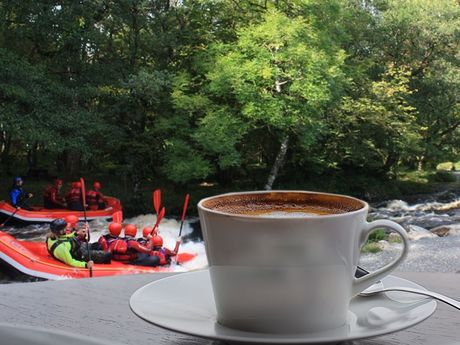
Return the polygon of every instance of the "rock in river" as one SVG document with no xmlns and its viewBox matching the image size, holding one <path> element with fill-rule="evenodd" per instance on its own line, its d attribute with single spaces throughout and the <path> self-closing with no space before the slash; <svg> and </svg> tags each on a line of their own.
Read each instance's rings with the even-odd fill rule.
<svg viewBox="0 0 460 345">
<path fill-rule="evenodd" d="M 433 237 L 437 237 L 437 234 L 433 233 L 426 229 L 422 227 L 415 225 L 412 224 L 407 227 L 407 234 L 409 239 L 412 240 L 417 240 L 422 238 Z"/>
<path fill-rule="evenodd" d="M 457 224 L 452 224 L 439 226 L 430 230 L 432 233 L 437 235 L 440 237 L 442 237 L 460 235 L 460 223 L 455 223 Z"/>
</svg>

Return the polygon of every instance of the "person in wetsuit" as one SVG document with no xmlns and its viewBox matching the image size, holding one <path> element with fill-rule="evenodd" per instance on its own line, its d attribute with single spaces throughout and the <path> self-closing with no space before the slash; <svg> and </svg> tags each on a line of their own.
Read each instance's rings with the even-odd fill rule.
<svg viewBox="0 0 460 345">
<path fill-rule="evenodd" d="M 72 188 L 70 191 L 67 196 L 68 208 L 71 210 L 79 211 L 83 211 L 84 209 L 82 193 L 82 186 L 80 182 L 75 182 L 73 183 L 72 184 Z"/>
<path fill-rule="evenodd" d="M 81 240 L 86 234 L 83 230 L 66 234 L 67 223 L 65 219 L 59 218 L 50 223 L 50 229 L 51 233 L 46 237 L 46 243 L 49 254 L 56 259 L 69 265 L 74 267 L 85 268 L 92 268 L 95 263 L 110 263 L 110 254 L 100 251 L 91 251 L 91 256 L 93 260 L 89 260 L 88 246 L 84 247 Z"/>
<path fill-rule="evenodd" d="M 27 210 L 32 210 L 32 208 L 28 205 L 27 204 L 27 199 L 33 197 L 33 193 L 24 192 L 22 188 L 24 182 L 22 178 L 18 176 L 13 179 L 13 184 L 9 191 L 10 202 L 12 206 L 18 209 L 23 208 Z"/>
<path fill-rule="evenodd" d="M 64 199 L 60 194 L 60 191 L 64 182 L 60 179 L 56 179 L 53 185 L 49 185 L 45 190 L 43 195 L 43 199 L 44 207 L 48 209 L 60 209 L 64 208 L 64 210 L 67 206 L 67 205 Z"/>
<path fill-rule="evenodd" d="M 171 263 L 171 258 L 177 255 L 180 245 L 182 240 L 180 236 L 177 238 L 175 248 L 171 250 L 163 246 L 163 239 L 160 235 L 156 234 L 151 239 L 151 243 L 152 251 L 151 255 L 158 257 L 160 265 L 167 265 Z"/>
<path fill-rule="evenodd" d="M 147 247 L 151 247 L 151 239 L 153 235 L 157 233 L 152 231 L 155 230 L 151 227 L 144 227 L 142 233 L 144 235 L 136 240 L 141 244 Z"/>
<path fill-rule="evenodd" d="M 120 236 L 122 228 L 122 224 L 114 222 L 111 222 L 108 227 L 109 233 L 102 236 L 98 239 L 98 241 L 101 246 L 102 250 L 112 253 L 118 240 L 123 241 L 119 236 Z"/>
<path fill-rule="evenodd" d="M 67 234 L 78 231 L 78 225 L 79 219 L 77 216 L 73 215 L 67 215 L 65 218 L 65 220 L 67 224 L 66 228 L 66 232 Z"/>
<path fill-rule="evenodd" d="M 93 189 L 86 192 L 86 200 L 88 204 L 88 208 L 91 210 L 103 210 L 106 208 L 107 204 L 106 198 L 104 196 L 101 191 L 100 191 L 102 187 L 100 182 L 96 181 L 95 181 L 93 185 Z"/>
<path fill-rule="evenodd" d="M 137 231 L 136 225 L 130 224 L 125 226 L 124 232 L 125 236 L 123 239 L 116 240 L 113 244 L 112 259 L 128 263 L 134 265 L 150 266 L 154 267 L 159 265 L 159 257 L 151 255 L 151 250 L 150 248 L 139 243 L 135 238 Z"/>
</svg>

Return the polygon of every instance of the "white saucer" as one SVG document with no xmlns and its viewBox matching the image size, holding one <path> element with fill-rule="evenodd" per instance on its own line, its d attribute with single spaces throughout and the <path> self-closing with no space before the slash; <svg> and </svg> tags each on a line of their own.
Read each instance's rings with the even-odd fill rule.
<svg viewBox="0 0 460 345">
<path fill-rule="evenodd" d="M 206 338 L 242 343 L 299 344 L 329 343 L 359 339 L 377 336 L 401 330 L 412 326 L 428 318 L 436 310 L 436 301 L 429 299 L 422 299 L 414 300 L 414 296 L 406 293 L 392 293 L 391 299 L 383 294 L 367 297 L 356 297 L 351 301 L 347 325 L 339 330 L 317 333 L 312 333 L 285 335 L 247 332 L 225 327 L 216 322 L 216 311 L 208 269 L 168 277 L 151 283 L 139 289 L 131 296 L 130 303 L 131 309 L 141 318 L 156 325 L 173 331 Z M 409 281 L 389 275 L 381 281 L 385 287 L 395 286 L 416 288 L 423 289 L 423 287 Z"/>
</svg>

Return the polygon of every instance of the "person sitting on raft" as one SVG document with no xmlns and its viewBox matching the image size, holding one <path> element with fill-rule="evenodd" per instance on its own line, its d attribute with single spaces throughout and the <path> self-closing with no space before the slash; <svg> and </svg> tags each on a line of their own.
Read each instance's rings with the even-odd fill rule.
<svg viewBox="0 0 460 345">
<path fill-rule="evenodd" d="M 151 248 L 151 239 L 156 233 L 152 227 L 144 227 L 142 232 L 143 236 L 138 238 L 137 240 L 140 244 Z"/>
<path fill-rule="evenodd" d="M 67 234 L 69 234 L 73 232 L 78 232 L 78 225 L 79 219 L 77 216 L 73 215 L 67 215 L 65 218 L 65 220 L 67 224 L 65 232 Z"/>
<path fill-rule="evenodd" d="M 70 191 L 67 195 L 67 200 L 69 210 L 82 211 L 84 210 L 82 192 L 81 190 L 82 186 L 80 182 L 72 182 L 72 187 Z"/>
<path fill-rule="evenodd" d="M 64 199 L 60 194 L 60 191 L 64 182 L 60 179 L 56 179 L 53 185 L 49 185 L 45 190 L 43 196 L 43 200 L 44 208 L 51 209 L 60 209 L 68 207 Z"/>
<path fill-rule="evenodd" d="M 102 250 L 112 253 L 112 252 L 117 251 L 116 244 L 120 245 L 121 242 L 125 242 L 118 236 L 120 236 L 122 228 L 122 224 L 114 222 L 111 222 L 108 227 L 109 233 L 100 237 L 98 240 Z"/>
<path fill-rule="evenodd" d="M 65 219 L 67 226 L 65 232 L 67 235 L 73 232 L 77 235 L 77 239 L 87 251 L 89 245 L 91 251 L 96 251 L 94 255 L 101 255 L 98 251 L 103 251 L 102 245 L 98 242 L 95 242 L 88 244 L 87 236 L 89 228 L 89 224 L 86 222 L 83 226 L 83 228 L 79 230 L 78 226 L 79 218 L 74 215 L 68 215 Z"/>
<path fill-rule="evenodd" d="M 100 190 L 101 190 L 102 187 L 100 182 L 96 181 L 95 181 L 93 185 L 93 189 L 86 192 L 86 200 L 88 204 L 88 208 L 91 210 L 104 210 L 106 207 L 107 203 L 106 199 Z"/>
<path fill-rule="evenodd" d="M 65 219 L 59 218 L 50 223 L 50 229 L 51 233 L 46 236 L 46 243 L 49 254 L 56 259 L 69 265 L 74 267 L 85 268 L 92 268 L 95 263 L 110 263 L 110 255 L 102 251 L 92 250 L 91 252 L 91 256 L 93 260 L 89 261 L 88 246 L 82 246 L 82 242 L 78 238 L 86 238 L 86 233 L 85 229 L 66 234 L 67 223 Z"/>
<path fill-rule="evenodd" d="M 24 182 L 22 178 L 18 176 L 14 178 L 12 187 L 9 191 L 10 202 L 12 206 L 18 209 L 23 208 L 27 210 L 33 210 L 26 204 L 26 200 L 33 197 L 33 194 L 31 193 L 24 192 L 22 188 Z"/>
<path fill-rule="evenodd" d="M 154 267 L 159 265 L 159 257 L 151 255 L 151 249 L 138 243 L 135 237 L 137 233 L 137 229 L 135 225 L 129 224 L 125 226 L 124 233 L 125 237 L 116 241 L 113 243 L 112 258 L 115 260 L 124 262 L 133 265 L 150 266 Z"/>
<path fill-rule="evenodd" d="M 163 246 L 163 239 L 160 235 L 156 234 L 151 238 L 152 254 L 153 255 L 159 258 L 159 265 L 167 265 L 171 263 L 171 258 L 177 255 L 182 240 L 180 236 L 177 238 L 176 243 L 174 250 L 171 250 Z"/>
<path fill-rule="evenodd" d="M 65 217 L 65 222 L 66 220 L 67 224 L 65 232 L 67 234 L 74 233 L 77 235 L 77 239 L 82 243 L 82 245 L 86 246 L 88 229 L 89 228 L 89 224 L 87 222 L 81 230 L 79 230 L 78 225 L 79 219 L 77 216 L 73 215 L 69 215 Z M 97 243 L 91 243 L 91 249 L 94 250 L 101 250 L 101 246 Z"/>
</svg>

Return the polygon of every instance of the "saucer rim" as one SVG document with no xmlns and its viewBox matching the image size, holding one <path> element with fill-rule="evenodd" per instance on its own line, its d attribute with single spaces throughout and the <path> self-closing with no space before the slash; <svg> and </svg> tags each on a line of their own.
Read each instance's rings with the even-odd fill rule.
<svg viewBox="0 0 460 345">
<path fill-rule="evenodd" d="M 133 306 L 133 300 L 146 289 L 160 281 L 172 279 L 185 275 L 194 275 L 206 272 L 209 273 L 209 269 L 205 269 L 182 273 L 156 280 L 145 285 L 135 291 L 132 295 L 129 301 L 129 305 L 132 312 L 137 316 L 152 325 L 173 332 L 206 339 L 251 344 L 281 344 L 285 345 L 292 344 L 318 344 L 335 343 L 343 341 L 352 341 L 362 339 L 367 339 L 401 331 L 412 327 L 424 321 L 433 315 L 437 307 L 437 301 L 432 299 L 423 305 L 427 308 L 431 307 L 425 314 L 414 322 L 399 327 L 395 327 L 390 330 L 384 328 L 371 334 L 361 335 L 357 333 L 353 336 L 326 337 L 322 336 L 318 337 L 312 337 L 313 333 L 291 334 L 277 334 L 250 332 L 230 328 L 220 324 L 217 321 L 216 315 L 213 315 L 213 322 L 223 328 L 241 334 L 233 335 L 227 335 L 217 334 L 211 335 L 174 328 L 162 324 L 158 324 L 152 321 L 138 313 Z M 404 282 L 408 282 L 411 286 L 424 290 L 428 289 L 412 281 L 392 275 L 388 275 L 382 279 L 383 281 L 390 277 Z M 252 335 L 245 338 L 244 333 Z M 294 338 L 283 338 L 283 336 L 291 336 Z M 367 299 L 372 297 L 364 297 Z"/>
</svg>

